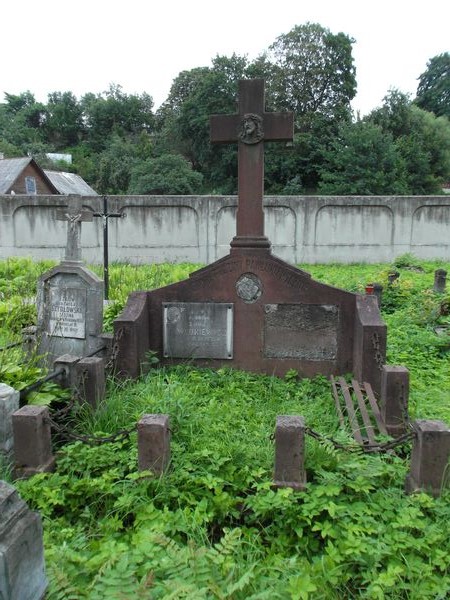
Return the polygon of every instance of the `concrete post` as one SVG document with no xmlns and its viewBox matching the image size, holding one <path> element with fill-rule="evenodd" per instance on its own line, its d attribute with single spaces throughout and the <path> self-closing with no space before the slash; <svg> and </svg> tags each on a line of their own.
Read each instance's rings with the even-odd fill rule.
<svg viewBox="0 0 450 600">
<path fill-rule="evenodd" d="M 170 440 L 169 415 L 165 414 L 144 414 L 138 424 L 137 430 L 138 434 L 138 466 L 139 470 L 150 470 L 156 475 L 162 474 L 166 469 L 170 460 Z"/>
<path fill-rule="evenodd" d="M 377 298 L 378 306 L 381 307 L 382 301 L 383 286 L 379 283 L 373 283 L 373 292 L 376 298 Z"/>
<path fill-rule="evenodd" d="M 74 388 L 77 383 L 77 376 L 78 378 L 76 367 L 81 357 L 69 354 L 65 354 L 60 356 L 53 362 L 54 371 L 61 367 L 64 368 L 64 372 L 59 379 L 59 383 L 62 387 L 67 388 Z"/>
<path fill-rule="evenodd" d="M 397 366 L 383 365 L 381 375 L 380 409 L 382 418 L 386 426 L 388 434 L 396 438 L 406 432 L 408 411 L 409 385 L 409 373 L 408 369 L 402 366 Z"/>
<path fill-rule="evenodd" d="M 13 438 L 12 417 L 13 413 L 19 409 L 20 393 L 4 383 L 0 383 L 0 455 L 8 460 L 12 457 L 13 449 Z"/>
<path fill-rule="evenodd" d="M 405 487 L 407 493 L 412 493 L 421 490 L 431 493 L 435 497 L 439 496 L 445 483 L 445 479 L 450 477 L 448 469 L 450 456 L 450 429 L 444 422 L 437 420 L 418 420 L 413 423 L 416 436 L 412 451 L 410 472 L 406 478 Z"/>
<path fill-rule="evenodd" d="M 434 274 L 434 282 L 433 291 L 437 293 L 445 293 L 446 287 L 446 279 L 447 273 L 448 272 L 443 269 L 437 269 Z"/>
<path fill-rule="evenodd" d="M 276 422 L 275 439 L 275 456 L 274 485 L 277 487 L 290 487 L 297 490 L 301 490 L 305 489 L 306 481 L 306 474 L 304 466 L 305 444 L 305 428 L 304 419 L 300 416 L 277 416 Z"/>
<path fill-rule="evenodd" d="M 27 405 L 17 411 L 12 415 L 14 442 L 15 474 L 16 478 L 27 478 L 37 473 L 53 471 L 55 460 L 52 453 L 51 440 L 51 431 L 49 419 L 49 412 L 47 407 Z"/>
<path fill-rule="evenodd" d="M 77 377 L 77 389 L 81 400 L 87 402 L 94 409 L 104 397 L 106 384 L 104 359 L 97 357 L 87 357 L 82 359 L 75 365 L 75 369 Z"/>
<path fill-rule="evenodd" d="M 388 274 L 388 281 L 389 285 L 392 285 L 400 276 L 400 272 L 396 271 L 393 271 Z"/>
</svg>

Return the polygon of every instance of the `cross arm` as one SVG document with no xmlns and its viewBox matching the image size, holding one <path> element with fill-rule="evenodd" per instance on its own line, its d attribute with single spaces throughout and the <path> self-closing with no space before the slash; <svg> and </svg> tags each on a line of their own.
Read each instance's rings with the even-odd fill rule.
<svg viewBox="0 0 450 600">
<path fill-rule="evenodd" d="M 294 116 L 292 112 L 280 112 L 278 113 L 264 113 L 264 121 L 263 125 L 264 133 L 264 139 L 267 141 L 292 141 L 294 136 Z"/>
<path fill-rule="evenodd" d="M 210 118 L 210 139 L 212 143 L 223 143 L 238 142 L 238 130 L 241 120 L 241 116 L 237 114 L 235 115 L 212 115 Z"/>
</svg>

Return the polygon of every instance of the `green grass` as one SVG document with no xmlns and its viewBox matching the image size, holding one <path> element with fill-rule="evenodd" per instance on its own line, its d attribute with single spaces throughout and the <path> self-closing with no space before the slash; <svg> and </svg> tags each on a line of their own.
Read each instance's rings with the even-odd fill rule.
<svg viewBox="0 0 450 600">
<path fill-rule="evenodd" d="M 132 427 L 143 413 L 169 413 L 172 433 L 170 467 L 162 478 L 137 471 L 136 433 L 124 440 L 93 448 L 76 442 L 59 448 L 56 472 L 16 483 L 24 499 L 43 514 L 47 571 L 50 581 L 48 600 L 63 599 L 233 599 L 342 599 L 353 598 L 417 600 L 447 598 L 450 593 L 450 493 L 445 490 L 437 500 L 425 494 L 405 496 L 403 486 L 410 459 L 407 445 L 399 455 L 364 456 L 336 450 L 307 436 L 306 459 L 308 486 L 305 492 L 272 489 L 273 447 L 272 435 L 278 414 L 302 414 L 310 427 L 345 444 L 351 443 L 350 433 L 339 429 L 329 385 L 324 377 L 299 381 L 291 374 L 283 379 L 224 369 L 216 371 L 181 366 L 169 369 L 154 369 L 137 382 L 108 382 L 108 397 L 94 413 L 82 406 L 72 418 L 77 432 L 101 435 Z M 431 291 L 435 268 L 449 269 L 449 264 L 423 262 L 407 256 L 398 261 L 399 280 L 388 287 L 387 274 L 395 265 L 302 265 L 318 280 L 353 291 L 362 291 L 367 282 L 377 281 L 385 286 L 382 313 L 388 325 L 388 363 L 404 365 L 411 371 L 411 418 L 440 418 L 450 423 L 450 366 L 448 337 L 436 335 L 435 327 L 448 325 L 449 294 L 437 295 Z M 194 265 L 128 267 L 111 265 L 111 294 L 119 307 L 132 289 L 149 289 L 181 279 L 194 269 Z M 16 335 L 4 315 L 5 338 Z M 15 294 L 7 300 L 21 306 L 21 297 Z M 30 294 L 31 276 L 26 275 L 26 295 Z M 32 264 L 33 277 L 44 268 Z M 19 280 L 14 289 L 25 292 Z M 14 274 L 13 261 L 7 267 Z"/>
</svg>

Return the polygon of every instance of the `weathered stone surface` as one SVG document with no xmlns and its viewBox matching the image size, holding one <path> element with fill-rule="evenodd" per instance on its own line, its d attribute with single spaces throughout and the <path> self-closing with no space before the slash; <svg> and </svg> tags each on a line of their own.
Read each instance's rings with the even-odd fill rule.
<svg viewBox="0 0 450 600">
<path fill-rule="evenodd" d="M 282 376 L 290 369 L 296 369 L 300 376 L 342 374 L 352 372 L 356 301 L 357 295 L 316 282 L 306 273 L 285 263 L 267 251 L 236 248 L 226 257 L 207 267 L 192 274 L 189 279 L 151 292 L 141 292 L 131 295 L 125 310 L 115 322 L 115 331 L 119 348 L 116 371 L 123 376 L 138 377 L 147 350 L 155 351 L 162 365 L 182 362 L 187 359 L 164 356 L 163 324 L 164 320 L 164 308 L 171 302 L 233 304 L 233 345 L 232 358 L 195 358 L 195 365 L 215 367 L 225 366 Z M 292 309 L 280 308 L 280 313 L 297 315 L 298 330 L 293 333 L 289 355 L 281 357 L 282 339 L 289 323 L 277 335 L 274 321 L 267 317 L 266 307 L 271 305 L 292 305 Z M 236 284 L 246 273 L 253 273 L 261 283 L 261 295 L 252 302 L 240 296 Z M 327 343 L 327 348 L 314 349 L 311 317 L 316 314 L 319 320 L 316 332 L 320 331 Z M 375 297 L 373 309 L 381 323 Z M 300 310 L 304 316 L 302 328 L 298 323 Z M 370 347 L 365 353 L 370 359 Z"/>
<path fill-rule="evenodd" d="M 413 446 L 411 458 L 411 467 L 405 483 L 405 489 L 409 493 L 421 490 L 431 493 L 435 497 L 439 496 L 445 483 L 448 485 L 448 465 L 450 457 L 450 429 L 444 422 L 437 420 L 417 420 L 413 424 L 416 435 Z"/>
<path fill-rule="evenodd" d="M 44 561 L 42 524 L 39 514 L 29 510 L 25 503 L 18 495 L 14 487 L 0 480 L 0 600 L 39 600 L 44 597 L 47 586 Z"/>
<path fill-rule="evenodd" d="M 264 356 L 268 358 L 276 358 L 280 359 L 293 358 L 301 360 L 335 360 L 337 353 L 337 344 L 339 317 L 339 308 L 335 305 L 299 304 L 265 304 L 264 341 Z"/>
<path fill-rule="evenodd" d="M 138 464 L 139 470 L 149 470 L 158 475 L 163 473 L 166 469 L 170 460 L 170 440 L 169 415 L 161 414 L 145 414 L 138 423 Z"/>
<path fill-rule="evenodd" d="M 395 366 L 383 365 L 382 369 L 381 378 L 380 408 L 382 417 L 389 435 L 396 437 L 406 432 L 408 411 L 409 385 L 409 372 L 407 368 L 400 366 Z"/>
<path fill-rule="evenodd" d="M 41 472 L 47 472 L 53 470 L 55 463 L 54 457 L 52 453 L 51 438 L 51 433 L 48 408 L 43 406 L 38 406 L 26 405 L 13 414 L 14 451 L 15 467 L 14 471 L 17 478 L 26 478 Z"/>
<path fill-rule="evenodd" d="M 356 379 L 360 382 L 369 382 L 376 393 L 380 394 L 381 384 L 381 371 L 382 367 L 385 363 L 386 351 L 387 329 L 381 318 L 377 300 L 374 295 L 368 295 L 364 296 L 356 296 L 356 309 L 354 317 L 353 360 L 353 365 L 349 372 L 353 372 Z"/>
<path fill-rule="evenodd" d="M 77 387 L 81 400 L 88 403 L 94 408 L 101 402 L 105 395 L 106 384 L 105 371 L 105 360 L 99 357 L 86 357 L 77 362 L 75 368 L 77 379 Z"/>
<path fill-rule="evenodd" d="M 275 458 L 274 483 L 276 487 L 289 487 L 301 490 L 305 488 L 306 482 L 306 473 L 304 465 L 305 453 L 305 426 L 303 418 L 299 416 L 277 416 L 275 435 Z"/>
<path fill-rule="evenodd" d="M 0 383 L 0 455 L 8 459 L 11 458 L 13 447 L 13 438 L 12 415 L 19 407 L 20 393 L 4 383 Z"/>
<path fill-rule="evenodd" d="M 69 354 L 65 354 L 60 356 L 55 360 L 53 364 L 53 368 L 55 371 L 62 368 L 64 370 L 58 379 L 58 383 L 64 388 L 74 388 L 77 384 L 77 374 L 76 367 L 81 357 Z"/>
<path fill-rule="evenodd" d="M 97 276 L 82 265 L 74 262 L 63 262 L 41 276 L 38 283 L 37 307 L 38 315 L 37 337 L 39 342 L 39 353 L 47 356 L 47 365 L 50 366 L 57 357 L 66 354 L 85 356 L 100 348 L 104 344 L 100 337 L 102 329 L 103 311 L 103 283 Z"/>
<path fill-rule="evenodd" d="M 435 271 L 434 278 L 434 283 L 433 290 L 437 293 L 445 293 L 447 272 L 443 269 L 438 269 Z"/>
<path fill-rule="evenodd" d="M 198 358 L 231 359 L 233 355 L 233 304 L 198 302 L 194 303 L 181 302 L 177 303 L 163 303 L 163 349 L 165 358 Z"/>
</svg>

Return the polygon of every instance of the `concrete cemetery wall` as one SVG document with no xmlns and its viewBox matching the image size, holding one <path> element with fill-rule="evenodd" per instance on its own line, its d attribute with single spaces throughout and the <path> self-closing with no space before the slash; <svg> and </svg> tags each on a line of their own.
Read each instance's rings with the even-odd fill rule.
<svg viewBox="0 0 450 600">
<path fill-rule="evenodd" d="M 265 202 L 266 234 L 272 242 L 274 254 L 291 263 L 344 262 L 377 262 L 388 261 L 409 251 L 422 258 L 450 260 L 450 196 L 372 197 L 305 197 L 267 196 Z M 107 210 L 126 214 L 124 219 L 109 219 L 109 261 L 126 261 L 134 263 L 157 262 L 191 262 L 210 263 L 228 253 L 229 243 L 235 233 L 236 196 L 110 196 Z M 63 257 L 66 238 L 66 222 L 56 221 L 56 211 L 68 200 L 63 196 L 17 196 L 0 196 L 0 259 L 12 256 L 27 256 L 59 259 Z M 102 263 L 102 221 L 98 218 L 92 223 L 82 223 L 83 259 L 92 263 Z M 83 197 L 82 203 L 85 208 L 101 212 L 103 207 L 101 197 Z"/>
</svg>

